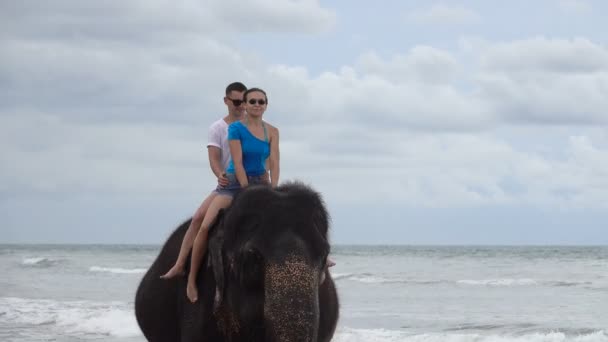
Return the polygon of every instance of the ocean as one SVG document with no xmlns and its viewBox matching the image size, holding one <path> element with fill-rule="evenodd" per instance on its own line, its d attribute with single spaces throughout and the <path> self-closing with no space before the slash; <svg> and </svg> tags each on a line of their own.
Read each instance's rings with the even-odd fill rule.
<svg viewBox="0 0 608 342">
<path fill-rule="evenodd" d="M 340 319 L 334 341 L 370 341 L 527 342 L 575 341 L 580 342 L 608 342 L 608 247 L 516 247 L 452 246 L 333 246 L 332 257 L 338 264 L 330 270 L 338 288 L 341 304 Z M 0 245 L 0 341 L 9 342 L 39 341 L 100 341 L 123 342 L 145 341 L 136 323 L 133 305 L 135 291 L 141 278 L 158 253 L 160 246 L 88 245 Z"/>
</svg>

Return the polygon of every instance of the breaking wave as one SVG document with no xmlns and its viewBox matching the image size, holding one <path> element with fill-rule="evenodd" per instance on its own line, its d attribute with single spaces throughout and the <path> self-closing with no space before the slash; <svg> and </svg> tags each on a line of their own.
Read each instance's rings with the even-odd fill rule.
<svg viewBox="0 0 608 342">
<path fill-rule="evenodd" d="M 115 337 L 120 338 L 143 337 L 135 319 L 133 303 L 120 302 L 62 301 L 38 299 L 8 298 L 0 298 L 0 316 L 4 322 L 37 331 L 42 335 L 46 333 L 82 338 L 100 338 Z M 478 342 L 608 342 L 608 336 L 603 330 L 576 331 L 540 332 L 515 335 L 490 335 L 452 332 L 436 333 L 414 334 L 399 330 L 373 329 L 355 329 L 347 327 L 339 327 L 332 341 L 339 342 Z"/>
<path fill-rule="evenodd" d="M 0 298 L 0 317 L 6 322 L 40 329 L 44 328 L 56 333 L 62 333 L 74 336 L 89 336 L 93 335 L 123 337 L 137 336 L 141 334 L 135 319 L 132 304 L 120 302 L 66 301 L 14 298 Z"/>
<path fill-rule="evenodd" d="M 371 284 L 399 284 L 422 285 L 449 284 L 462 286 L 481 287 L 509 287 L 532 286 L 565 287 L 574 287 L 578 286 L 587 287 L 593 287 L 593 282 L 557 281 L 553 281 L 547 280 L 541 281 L 529 278 L 506 278 L 484 279 L 441 280 L 431 279 L 415 279 L 400 277 L 382 276 L 369 273 L 333 273 L 332 278 L 336 281 L 350 281 Z"/>
<path fill-rule="evenodd" d="M 38 267 L 42 268 L 54 266 L 62 261 L 61 259 L 56 259 L 41 257 L 33 257 L 29 258 L 24 258 L 21 263 L 22 266 L 29 267 Z"/>
<path fill-rule="evenodd" d="M 121 268 L 114 268 L 95 266 L 93 266 L 89 268 L 90 273 L 91 272 L 113 273 L 116 274 L 141 274 L 146 272 L 146 269 L 140 268 L 129 269 Z"/>
<path fill-rule="evenodd" d="M 410 334 L 400 331 L 380 329 L 355 329 L 345 328 L 338 331 L 336 335 L 332 341 L 339 342 L 608 342 L 608 335 L 603 331 L 595 331 L 584 334 L 568 334 L 561 332 L 553 332 L 535 333 L 520 335 L 492 335 L 470 334 L 442 333 L 414 334 Z"/>
</svg>

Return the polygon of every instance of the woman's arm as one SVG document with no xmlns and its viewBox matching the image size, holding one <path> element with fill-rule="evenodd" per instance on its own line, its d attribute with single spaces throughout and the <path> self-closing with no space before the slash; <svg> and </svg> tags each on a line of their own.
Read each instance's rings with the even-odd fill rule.
<svg viewBox="0 0 608 342">
<path fill-rule="evenodd" d="M 242 161 L 242 150 L 241 141 L 237 139 L 229 140 L 229 146 L 234 167 L 237 180 L 243 188 L 248 186 L 248 180 Z"/>
<path fill-rule="evenodd" d="M 279 130 L 273 127 L 270 142 L 270 149 L 269 164 L 271 183 L 271 187 L 274 188 L 278 185 L 280 173 L 280 161 L 279 138 Z"/>
</svg>

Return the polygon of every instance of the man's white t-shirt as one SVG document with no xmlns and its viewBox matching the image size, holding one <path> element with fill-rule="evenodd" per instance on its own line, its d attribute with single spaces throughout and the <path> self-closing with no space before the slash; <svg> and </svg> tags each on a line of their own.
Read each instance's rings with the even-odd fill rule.
<svg viewBox="0 0 608 342">
<path fill-rule="evenodd" d="M 208 147 L 212 146 L 220 148 L 223 170 L 226 170 L 229 164 L 230 158 L 230 151 L 227 136 L 228 124 L 222 119 L 220 119 L 215 122 L 209 127 L 208 140 L 207 148 Z"/>
</svg>

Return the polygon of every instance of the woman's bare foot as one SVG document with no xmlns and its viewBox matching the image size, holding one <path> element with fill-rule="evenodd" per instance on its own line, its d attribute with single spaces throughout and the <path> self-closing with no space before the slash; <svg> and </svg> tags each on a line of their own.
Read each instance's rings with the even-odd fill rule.
<svg viewBox="0 0 608 342">
<path fill-rule="evenodd" d="M 181 276 L 185 274 L 183 267 L 177 264 L 176 264 L 165 274 L 160 276 L 161 279 L 169 279 L 173 278 L 177 276 Z"/>
<path fill-rule="evenodd" d="M 198 290 L 195 283 L 191 283 L 190 280 L 187 285 L 187 296 L 192 303 L 196 302 L 198 298 Z"/>
</svg>

